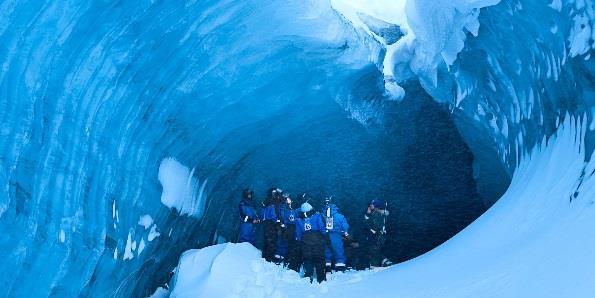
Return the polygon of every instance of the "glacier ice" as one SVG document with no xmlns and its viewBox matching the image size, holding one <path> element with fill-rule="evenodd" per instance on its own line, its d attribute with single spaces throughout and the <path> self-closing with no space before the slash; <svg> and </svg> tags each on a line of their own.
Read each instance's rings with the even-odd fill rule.
<svg viewBox="0 0 595 298">
<path fill-rule="evenodd" d="M 203 216 L 204 206 L 206 200 L 205 193 L 205 188 L 208 180 L 206 179 L 201 183 L 195 176 L 195 169 L 191 170 L 174 159 L 170 158 L 166 158 L 161 162 L 159 167 L 158 178 L 161 184 L 162 188 L 161 202 L 168 207 L 173 208 L 182 215 L 187 215 L 195 217 L 199 219 Z M 148 227 L 152 223 L 143 223 L 143 226 Z"/>
<path fill-rule="evenodd" d="M 184 252 L 173 279 L 171 297 L 438 297 L 589 297 L 595 290 L 593 274 L 595 262 L 592 257 L 592 248 L 595 243 L 595 211 L 593 207 L 595 192 L 595 159 L 585 162 L 585 135 L 587 131 L 586 120 L 567 117 L 554 136 L 523 156 L 507 192 L 491 209 L 455 237 L 425 255 L 401 264 L 387 268 L 331 274 L 327 282 L 312 285 L 297 273 L 264 261 L 260 256 L 260 252 L 247 243 L 234 244 L 230 243 Z"/>
<path fill-rule="evenodd" d="M 385 49 L 381 64 L 385 82 L 385 88 L 394 99 L 404 99 L 404 89 L 397 84 L 414 76 L 432 86 L 437 86 L 437 69 L 441 64 L 452 65 L 463 47 L 467 31 L 476 37 L 480 25 L 477 19 L 480 8 L 497 4 L 500 0 L 464 1 L 449 1 L 401 0 L 397 1 L 377 0 L 372 1 L 332 0 L 332 6 L 356 28 L 361 30 L 379 44 L 374 45 Z M 396 42 L 379 34 L 374 23 L 370 24 L 369 19 L 375 19 L 385 23 L 384 29 L 392 26 L 397 26 L 402 34 Z"/>
<path fill-rule="evenodd" d="M 390 252 L 406 260 L 444 241 L 482 213 L 503 193 L 514 175 L 513 185 L 493 210 L 519 207 L 517 212 L 497 212 L 503 223 L 516 223 L 543 210 L 560 217 L 560 224 L 575 227 L 563 240 L 575 245 L 589 221 L 579 214 L 589 190 L 579 192 L 571 208 L 556 200 L 514 201 L 523 181 L 540 182 L 522 169 L 529 152 L 550 138 L 573 117 L 587 127 L 581 152 L 551 151 L 563 158 L 591 156 L 595 110 L 594 17 L 592 0 L 358 1 L 336 0 L 244 1 L 216 0 L 177 2 L 154 1 L 126 2 L 94 1 L 52 2 L 7 0 L 0 2 L 0 205 L 1 296 L 148 296 L 170 279 L 168 275 L 183 251 L 235 238 L 237 193 L 246 185 L 262 191 L 274 184 L 295 193 L 304 191 L 320 197 L 332 194 L 355 211 L 371 197 L 391 197 L 401 214 L 390 223 L 400 228 L 400 237 L 391 245 L 407 251 Z M 579 160 L 559 159 L 572 166 L 565 177 L 587 188 L 590 184 L 575 177 Z M 526 226 L 536 232 L 530 238 L 563 231 L 546 225 Z M 584 272 L 550 262 L 538 268 Z M 442 254 L 432 252 L 419 259 L 430 265 Z M 533 168 L 556 177 L 557 172 L 535 162 Z M 554 206 L 549 209 L 525 209 L 525 204 Z M 489 224 L 477 224 L 463 233 L 482 230 Z M 568 246 L 588 257 L 582 247 Z"/>
</svg>

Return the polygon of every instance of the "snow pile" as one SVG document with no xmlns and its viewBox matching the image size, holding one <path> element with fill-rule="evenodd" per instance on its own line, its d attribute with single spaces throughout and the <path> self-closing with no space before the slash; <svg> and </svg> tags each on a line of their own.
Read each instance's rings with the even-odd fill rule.
<svg viewBox="0 0 595 298">
<path fill-rule="evenodd" d="M 194 169 L 190 169 L 172 158 L 166 158 L 161 163 L 159 169 L 158 178 L 163 188 L 161 202 L 165 205 L 171 208 L 175 208 L 180 214 L 192 216 L 198 218 L 202 217 L 204 210 L 204 205 L 206 201 L 206 196 L 204 192 L 207 180 L 200 184 L 198 179 L 194 177 Z"/>
<path fill-rule="evenodd" d="M 524 158 L 518 168 L 508 191 L 490 210 L 458 235 L 425 255 L 382 271 L 365 271 L 331 275 L 329 281 L 320 285 L 312 285 L 294 273 L 263 261 L 258 250 L 247 244 L 224 244 L 186 252 L 181 259 L 174 280 L 172 297 L 432 297 L 588 297 L 595 292 L 595 167 L 595 160 L 585 163 L 584 137 L 587 121 L 579 121 L 566 117 L 557 134 L 534 149 L 532 153 Z"/>
<path fill-rule="evenodd" d="M 415 76 L 419 77 L 422 82 L 435 87 L 437 83 L 437 71 L 439 66 L 445 64 L 449 66 L 453 64 L 463 47 L 467 32 L 477 36 L 479 28 L 478 14 L 480 8 L 497 4 L 500 0 L 455 0 L 449 1 L 417 0 L 331 0 L 332 7 L 337 11 L 355 28 L 361 31 L 374 41 L 371 46 L 381 45 L 386 51 L 381 64 L 385 80 L 385 88 L 393 99 L 399 100 L 404 97 L 404 90 L 397 84 Z"/>
<path fill-rule="evenodd" d="M 333 289 L 345 284 L 356 283 L 371 275 L 374 271 L 365 271 L 333 274 L 328 276 L 329 281 L 322 284 L 310 284 L 308 280 L 300 277 L 298 273 L 265 261 L 261 257 L 261 252 L 248 243 L 226 243 L 200 249 L 187 251 L 182 256 L 174 277 L 174 287 L 170 297 L 316 297 L 330 295 Z"/>
</svg>

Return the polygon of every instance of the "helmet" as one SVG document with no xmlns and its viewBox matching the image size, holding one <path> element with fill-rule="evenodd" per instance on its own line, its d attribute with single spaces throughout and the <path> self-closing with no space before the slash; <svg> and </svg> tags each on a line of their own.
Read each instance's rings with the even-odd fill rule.
<svg viewBox="0 0 595 298">
<path fill-rule="evenodd" d="M 302 204 L 300 209 L 301 209 L 302 212 L 305 213 L 313 210 L 312 204 L 311 206 L 310 204 L 306 202 Z"/>
<path fill-rule="evenodd" d="M 293 201 L 290 195 L 291 194 L 285 194 L 287 195 L 283 195 L 283 197 L 285 201 L 288 205 L 292 205 L 291 204 Z"/>
<path fill-rule="evenodd" d="M 373 199 L 370 204 L 376 208 L 381 209 L 385 208 L 386 204 L 383 200 L 377 199 Z"/>
<path fill-rule="evenodd" d="M 248 189 L 244 189 L 242 193 L 243 198 L 246 199 L 251 199 L 254 193 L 252 190 Z"/>
<path fill-rule="evenodd" d="M 268 194 L 269 196 L 274 197 L 281 196 L 283 194 L 283 190 L 282 190 L 278 188 L 274 187 L 269 189 Z"/>
</svg>

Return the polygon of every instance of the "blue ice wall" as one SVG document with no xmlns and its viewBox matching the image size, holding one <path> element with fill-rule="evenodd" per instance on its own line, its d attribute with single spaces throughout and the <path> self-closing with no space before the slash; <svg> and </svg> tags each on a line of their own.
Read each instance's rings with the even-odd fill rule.
<svg viewBox="0 0 595 298">
<path fill-rule="evenodd" d="M 498 5 L 482 10 L 479 18 L 481 25 L 477 38 L 469 35 L 464 48 L 454 65 L 448 69 L 442 67 L 439 86 L 427 86 L 426 90 L 436 99 L 448 102 L 457 121 L 461 133 L 478 157 L 483 152 L 495 149 L 512 172 L 521 157 L 545 136 L 550 136 L 568 114 L 585 116 L 592 123 L 595 115 L 593 108 L 595 97 L 594 71 L 595 65 L 591 57 L 594 52 L 594 38 L 586 38 L 586 48 L 576 39 L 579 34 L 591 34 L 594 16 L 592 1 L 573 1 L 546 2 L 540 1 L 502 1 Z"/>
<path fill-rule="evenodd" d="M 403 233 L 390 244 L 399 249 L 390 252 L 395 259 L 407 259 L 452 235 L 485 209 L 506 188 L 507 177 L 514 169 L 516 150 L 551 132 L 565 112 L 591 114 L 594 67 L 588 53 L 568 58 L 555 79 L 547 69 L 567 55 L 567 34 L 570 29 L 571 4 L 556 12 L 539 1 L 506 1 L 482 11 L 479 37 L 470 38 L 452 69 L 441 69 L 438 87 L 421 86 L 414 80 L 404 85 L 408 96 L 402 103 L 387 101 L 380 72 L 371 61 L 367 42 L 323 1 L 179 1 L 4 1 L 0 3 L 0 230 L 0 293 L 4 296 L 144 296 L 165 280 L 183 250 L 223 239 L 234 240 L 236 195 L 242 187 L 252 186 L 260 197 L 273 183 L 293 193 L 308 192 L 319 198 L 331 194 L 354 214 L 372 197 L 384 197 L 396 205 L 392 225 Z M 160 202 L 161 188 L 157 179 L 159 163 L 168 156 L 196 169 L 198 179 L 208 179 L 206 214 L 201 220 L 178 215 Z M 148 229 L 138 223 L 142 215 L 150 215 L 154 222 Z M 551 33 L 552 22 L 557 25 L 557 33 Z M 464 100 L 457 95 L 467 90 Z"/>
</svg>

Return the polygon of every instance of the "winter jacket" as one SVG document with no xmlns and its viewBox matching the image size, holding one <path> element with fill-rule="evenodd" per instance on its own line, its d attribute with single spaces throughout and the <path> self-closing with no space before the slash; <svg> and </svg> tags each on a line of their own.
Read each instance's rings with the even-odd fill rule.
<svg viewBox="0 0 595 298">
<path fill-rule="evenodd" d="M 272 221 L 276 222 L 280 222 L 280 216 L 276 215 L 278 214 L 278 210 L 277 206 L 273 203 L 268 205 L 262 210 L 262 220 L 265 221 L 269 220 Z"/>
<path fill-rule="evenodd" d="M 314 213 L 312 216 L 305 214 L 297 219 L 296 224 L 296 240 L 301 240 L 304 234 L 308 232 L 319 232 L 324 235 L 325 233 L 325 228 L 324 223 L 322 217 L 319 213 Z"/>
<path fill-rule="evenodd" d="M 243 199 L 240 203 L 239 206 L 239 212 L 240 218 L 242 222 L 251 223 L 255 220 L 258 219 L 258 216 L 255 208 L 252 201 Z"/>
<path fill-rule="evenodd" d="M 331 233 L 336 233 L 347 234 L 349 229 L 349 225 L 345 216 L 340 213 L 338 207 L 332 203 L 328 208 L 324 210 L 325 214 L 325 218 L 324 216 L 326 230 Z M 329 216 L 326 215 L 331 215 Z"/>
<path fill-rule="evenodd" d="M 291 225 L 295 224 L 299 216 L 299 214 L 298 210 L 292 209 L 286 204 L 281 204 L 280 209 L 279 207 L 281 218 L 281 220 L 283 224 L 287 225 L 291 224 Z"/>
<path fill-rule="evenodd" d="M 369 231 L 373 234 L 386 234 L 386 229 L 385 224 L 389 211 L 380 209 L 375 209 L 369 214 L 365 213 L 365 222 Z"/>
</svg>

